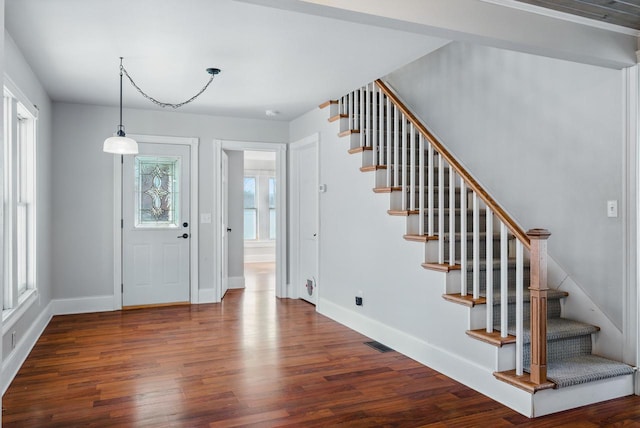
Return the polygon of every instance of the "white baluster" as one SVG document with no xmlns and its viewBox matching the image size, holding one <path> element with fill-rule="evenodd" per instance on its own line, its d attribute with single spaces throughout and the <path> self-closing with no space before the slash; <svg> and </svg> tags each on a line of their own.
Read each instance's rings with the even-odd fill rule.
<svg viewBox="0 0 640 428">
<path fill-rule="evenodd" d="M 382 91 L 376 85 L 377 91 L 377 96 L 379 111 L 379 142 L 380 146 L 379 155 L 379 165 L 387 165 L 387 185 L 389 185 L 389 178 L 390 170 L 389 166 L 388 159 L 389 158 L 385 159 L 385 154 L 387 151 L 388 141 L 390 140 L 385 140 L 385 131 L 384 127 L 385 123 L 384 118 L 384 95 Z"/>
<path fill-rule="evenodd" d="M 500 298 L 501 296 L 500 309 L 501 325 L 500 329 L 502 338 L 506 338 L 508 335 L 508 239 L 507 228 L 505 224 L 501 222 L 500 225 Z"/>
<path fill-rule="evenodd" d="M 338 100 L 338 113 L 339 115 L 343 114 L 344 102 L 344 97 L 340 97 Z M 339 121 L 340 123 L 340 120 Z"/>
<path fill-rule="evenodd" d="M 392 170 L 395 170 L 395 166 L 393 163 L 392 153 L 393 143 L 392 116 L 393 118 L 391 100 L 386 96 L 386 104 L 387 118 L 386 116 L 387 136 L 386 140 L 387 148 L 387 157 L 386 161 L 387 169 L 386 168 L 387 186 L 391 187 L 394 185 L 392 181 Z"/>
<path fill-rule="evenodd" d="M 360 147 L 365 147 L 365 111 L 366 107 L 365 98 L 365 91 L 363 87 L 359 91 L 359 110 L 358 108 L 359 116 L 359 126 L 360 134 L 359 133 L 360 144 L 359 142 Z"/>
<path fill-rule="evenodd" d="M 428 229 L 428 236 L 435 236 L 434 229 L 434 153 L 433 146 L 430 141 L 428 144 L 428 158 L 427 162 L 428 174 L 428 184 L 427 182 L 428 189 L 427 193 L 428 203 L 427 207 L 428 209 L 427 217 Z"/>
<path fill-rule="evenodd" d="M 488 207 L 486 207 L 486 267 L 486 330 L 489 334 L 493 332 L 494 317 L 493 312 L 494 293 L 493 290 L 493 211 Z"/>
<path fill-rule="evenodd" d="M 400 140 L 401 132 L 398 125 L 399 120 L 398 109 L 394 104 L 393 109 L 394 112 L 393 117 L 393 124 L 394 128 L 393 132 L 394 144 L 394 163 L 393 184 L 396 188 L 400 186 L 400 178 L 399 173 L 400 157 Z"/>
<path fill-rule="evenodd" d="M 444 227 L 445 222 L 444 217 L 445 213 L 444 200 L 444 162 L 443 157 L 440 153 L 438 156 L 438 228 L 438 264 L 444 264 L 444 242 L 445 238 Z"/>
<path fill-rule="evenodd" d="M 473 264 L 473 272 L 472 276 L 473 282 L 472 286 L 473 288 L 473 298 L 478 300 L 479 296 L 480 283 L 479 279 L 480 269 L 479 263 L 480 261 L 479 242 L 480 229 L 479 212 L 479 203 L 477 194 L 474 190 L 472 199 L 473 203 L 473 246 L 472 250 Z"/>
<path fill-rule="evenodd" d="M 455 210 L 456 206 L 455 197 L 456 190 L 455 181 L 455 173 L 454 169 L 450 167 L 449 170 L 449 236 L 449 265 L 454 267 L 455 263 Z"/>
<path fill-rule="evenodd" d="M 402 133 L 401 146 L 401 160 L 402 182 L 401 207 L 402 210 L 407 210 L 408 175 L 407 154 L 407 120 L 404 114 L 401 115 L 402 120 L 401 133 Z"/>
<path fill-rule="evenodd" d="M 425 217 L 425 197 L 424 193 L 425 189 L 425 159 L 424 138 L 421 133 L 419 136 L 419 181 L 418 185 L 419 187 L 418 191 L 419 199 L 418 205 L 419 211 L 419 235 L 424 235 Z"/>
<path fill-rule="evenodd" d="M 355 91 L 348 94 L 349 119 L 349 129 L 352 130 L 356 129 L 355 124 Z"/>
<path fill-rule="evenodd" d="M 376 87 L 373 82 L 370 90 L 368 89 L 367 93 L 371 92 L 370 99 L 368 106 L 370 112 L 370 116 L 367 120 L 368 123 L 371 123 L 369 133 L 371 135 L 372 151 L 373 165 L 379 165 L 378 152 L 379 147 L 378 138 L 378 133 L 375 127 L 377 124 L 377 106 L 376 102 L 377 98 L 376 93 Z"/>
<path fill-rule="evenodd" d="M 460 243 L 461 273 L 461 296 L 467 296 L 467 272 L 468 268 L 467 263 L 467 209 L 466 184 L 461 176 L 461 182 L 460 189 L 461 187 L 460 220 L 460 233 L 461 239 Z"/>
<path fill-rule="evenodd" d="M 516 319 L 516 375 L 521 376 L 523 373 L 523 245 L 520 240 L 516 240 Z"/>
<path fill-rule="evenodd" d="M 410 193 L 409 194 L 409 203 L 411 211 L 415 211 L 416 207 L 416 174 L 417 174 L 416 167 L 416 152 L 415 147 L 416 145 L 414 124 L 410 122 L 409 130 L 410 134 L 409 139 L 409 143 L 407 149 L 410 150 L 409 162 L 410 164 L 410 179 L 408 184 Z"/>
</svg>

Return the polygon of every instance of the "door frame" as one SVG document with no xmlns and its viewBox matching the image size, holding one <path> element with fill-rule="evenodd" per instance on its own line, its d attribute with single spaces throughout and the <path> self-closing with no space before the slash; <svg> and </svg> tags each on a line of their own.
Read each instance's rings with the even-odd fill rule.
<svg viewBox="0 0 640 428">
<path fill-rule="evenodd" d="M 298 149 L 310 145 L 314 145 L 315 151 L 316 177 L 316 185 L 320 184 L 319 135 L 320 134 L 316 133 L 290 144 L 289 169 L 291 173 L 290 181 L 291 195 L 290 197 L 291 201 L 290 205 L 291 249 L 290 280 L 292 284 L 293 297 L 302 299 L 299 284 L 295 286 L 294 281 L 299 280 L 299 258 L 300 220 L 298 195 L 300 176 L 294 173 L 294 168 L 295 164 L 298 160 Z M 320 283 L 320 244 L 321 240 L 320 209 L 320 192 L 318 188 L 315 194 L 316 202 L 316 231 L 317 235 L 316 244 L 316 266 L 317 270 L 315 274 L 316 285 Z M 319 304 L 319 288 L 317 288 L 318 292 L 316 296 L 316 309 Z"/>
<path fill-rule="evenodd" d="M 190 230 L 190 252 L 189 256 L 190 262 L 190 302 L 194 304 L 199 303 L 198 266 L 198 239 L 199 235 L 198 226 L 198 155 L 199 139 L 194 137 L 177 137 L 134 134 L 127 135 L 140 143 L 186 145 L 190 147 L 190 214 L 189 218 Z M 122 309 L 122 292 L 123 282 L 122 273 L 123 264 L 122 255 L 123 251 L 122 228 L 122 221 L 124 213 L 122 213 L 122 192 L 123 156 L 114 156 L 113 167 L 114 192 L 113 229 L 113 255 L 114 265 L 113 282 L 114 298 L 113 302 L 114 310 Z"/>
<path fill-rule="evenodd" d="M 244 150 L 276 152 L 276 180 L 278 184 L 276 199 L 276 216 L 277 222 L 276 245 L 276 297 L 281 298 L 293 297 L 287 279 L 287 149 L 287 143 L 273 143 L 238 141 L 230 140 L 214 139 L 213 163 L 214 171 L 213 199 L 215 203 L 215 213 L 213 221 L 213 239 L 215 252 L 214 257 L 215 262 L 214 273 L 214 302 L 220 302 L 222 298 L 221 294 L 222 288 L 221 277 L 222 255 L 222 241 L 221 237 L 222 219 L 222 198 L 221 155 L 223 150 L 246 151 Z"/>
</svg>

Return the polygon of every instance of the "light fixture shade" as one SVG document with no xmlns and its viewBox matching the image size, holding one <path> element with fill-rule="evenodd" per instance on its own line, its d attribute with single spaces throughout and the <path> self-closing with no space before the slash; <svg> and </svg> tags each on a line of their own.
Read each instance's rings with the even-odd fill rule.
<svg viewBox="0 0 640 428">
<path fill-rule="evenodd" d="M 104 152 L 118 154 L 138 154 L 138 146 L 137 142 L 133 139 L 125 136 L 115 136 L 107 138 L 104 142 L 103 149 Z"/>
</svg>

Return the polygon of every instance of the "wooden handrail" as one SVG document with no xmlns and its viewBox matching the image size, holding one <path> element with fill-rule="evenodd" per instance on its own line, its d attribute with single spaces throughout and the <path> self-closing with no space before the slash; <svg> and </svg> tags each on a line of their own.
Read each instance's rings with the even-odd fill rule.
<svg viewBox="0 0 640 428">
<path fill-rule="evenodd" d="M 435 147 L 437 151 L 443 158 L 461 177 L 467 184 L 485 203 L 507 227 L 515 237 L 523 243 L 524 247 L 530 250 L 531 246 L 530 239 L 528 235 L 506 212 L 473 177 L 467 172 L 453 155 L 447 151 L 445 147 L 407 107 L 393 91 L 393 90 L 378 78 L 375 82 L 382 92 L 389 98 L 424 137 Z"/>
</svg>

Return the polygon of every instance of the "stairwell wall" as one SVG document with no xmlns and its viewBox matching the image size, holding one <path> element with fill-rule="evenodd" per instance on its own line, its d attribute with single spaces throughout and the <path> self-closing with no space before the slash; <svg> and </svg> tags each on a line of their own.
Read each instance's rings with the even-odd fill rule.
<svg viewBox="0 0 640 428">
<path fill-rule="evenodd" d="M 622 218 L 607 218 L 606 200 L 617 200 L 622 207 L 623 152 L 622 71 L 614 70 L 470 44 L 454 42 L 392 73 L 385 78 L 414 112 L 525 229 L 540 227 L 550 229 L 549 254 L 601 309 L 617 328 L 621 330 L 623 309 Z"/>
</svg>

